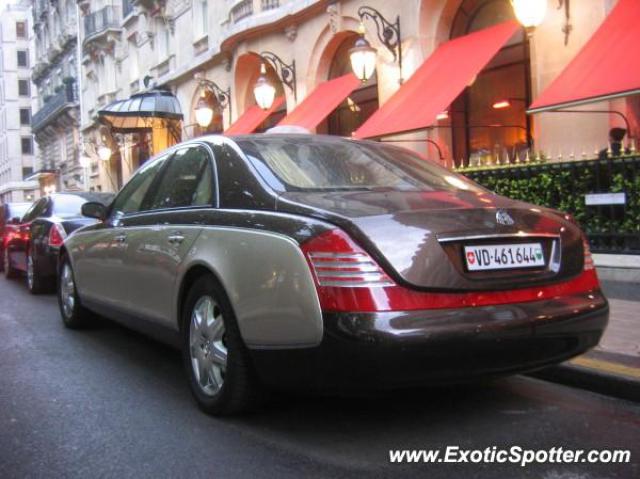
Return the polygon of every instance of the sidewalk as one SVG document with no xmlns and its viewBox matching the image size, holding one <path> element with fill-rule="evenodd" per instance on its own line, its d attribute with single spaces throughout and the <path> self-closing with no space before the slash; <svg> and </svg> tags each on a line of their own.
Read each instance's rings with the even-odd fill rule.
<svg viewBox="0 0 640 479">
<path fill-rule="evenodd" d="M 640 401 L 640 283 L 610 281 L 604 280 L 601 285 L 609 300 L 611 309 L 609 325 L 598 347 L 586 354 L 555 367 L 546 369 L 533 374 L 537 377 L 631 400 Z"/>
</svg>

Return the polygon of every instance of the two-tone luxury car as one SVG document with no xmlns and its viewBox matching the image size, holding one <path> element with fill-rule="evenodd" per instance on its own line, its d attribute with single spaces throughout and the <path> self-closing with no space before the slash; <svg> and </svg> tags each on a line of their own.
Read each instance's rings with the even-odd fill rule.
<svg viewBox="0 0 640 479">
<path fill-rule="evenodd" d="M 83 205 L 83 213 L 102 222 L 79 230 L 64 240 L 59 267 L 59 303 L 64 323 L 69 327 L 83 326 L 94 311 L 180 345 L 194 396 L 205 411 L 220 414 L 242 411 L 252 403 L 261 387 L 293 387 L 325 391 L 408 386 L 525 371 L 562 361 L 597 345 L 608 320 L 608 303 L 601 292 L 585 238 L 570 216 L 501 197 L 406 150 L 384 144 L 322 136 L 265 134 L 231 137 L 208 136 L 177 145 L 146 164 L 128 182 L 108 208 L 94 202 Z"/>
</svg>

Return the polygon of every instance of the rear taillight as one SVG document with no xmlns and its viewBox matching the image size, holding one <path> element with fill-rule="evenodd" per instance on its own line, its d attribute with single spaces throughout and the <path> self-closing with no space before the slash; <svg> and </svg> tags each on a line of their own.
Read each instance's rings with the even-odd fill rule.
<svg viewBox="0 0 640 479">
<path fill-rule="evenodd" d="M 347 287 L 358 288 L 392 286 L 394 283 L 373 259 L 350 239 L 345 232 L 335 229 L 320 235 L 305 243 L 302 248 L 308 259 L 318 285 L 322 287 Z"/>
<path fill-rule="evenodd" d="M 594 262 L 592 256 L 588 240 L 584 235 L 583 238 L 584 261 L 584 271 L 594 270 L 595 268 Z"/>
<path fill-rule="evenodd" d="M 63 243 L 67 235 L 63 227 L 59 224 L 53 224 L 49 232 L 48 245 L 55 248 L 60 247 Z"/>
<path fill-rule="evenodd" d="M 373 258 L 343 231 L 338 228 L 321 234 L 300 245 L 307 260 L 313 276 L 322 312 L 364 312 L 407 311 L 450 308 L 452 309 L 537 301 L 596 290 L 599 286 L 595 271 L 585 271 L 579 277 L 565 283 L 505 291 L 486 291 L 450 293 L 418 291 L 399 284 L 389 277 Z M 593 269 L 593 263 L 586 244 L 585 249 L 585 270 Z"/>
</svg>

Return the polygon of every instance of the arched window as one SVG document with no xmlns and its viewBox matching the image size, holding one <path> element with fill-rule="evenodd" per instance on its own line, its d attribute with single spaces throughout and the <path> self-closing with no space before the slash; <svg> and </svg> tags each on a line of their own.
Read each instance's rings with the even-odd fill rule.
<svg viewBox="0 0 640 479">
<path fill-rule="evenodd" d="M 375 73 L 370 79 L 356 90 L 331 113 L 325 122 L 318 127 L 318 132 L 348 137 L 370 117 L 372 113 L 378 109 L 378 95 L 377 74 Z M 349 51 L 353 46 L 358 35 L 354 33 L 345 38 L 339 45 L 333 58 L 329 72 L 329 80 L 340 77 L 352 72 L 349 56 Z"/>
<path fill-rule="evenodd" d="M 532 125 L 526 111 L 531 99 L 529 42 L 525 31 L 521 28 L 478 75 L 472 84 L 455 100 L 449 113 L 452 123 L 453 155 L 456 165 L 483 162 L 514 162 L 517 154 L 522 161 L 531 145 Z M 510 0 L 464 0 L 455 16 L 450 38 L 462 36 L 515 18 Z"/>
</svg>

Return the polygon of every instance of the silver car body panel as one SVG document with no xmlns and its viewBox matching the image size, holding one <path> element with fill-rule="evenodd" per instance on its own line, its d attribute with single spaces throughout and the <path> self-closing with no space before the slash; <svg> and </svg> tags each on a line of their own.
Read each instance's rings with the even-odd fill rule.
<svg viewBox="0 0 640 479">
<path fill-rule="evenodd" d="M 316 346 L 321 342 L 323 334 L 322 314 L 313 278 L 306 260 L 296 241 L 278 233 L 231 227 L 158 225 L 150 227 L 135 227 L 80 231 L 69 238 L 65 244 L 71 259 L 80 298 L 85 298 L 93 304 L 100 303 L 132 314 L 174 330 L 179 330 L 180 285 L 190 269 L 202 265 L 213 273 L 224 287 L 237 318 L 239 328 L 246 345 L 251 348 L 290 348 Z M 177 230 L 186 238 L 180 245 L 174 245 L 165 240 Z M 126 233 L 127 241 L 121 244 L 113 238 Z"/>
<path fill-rule="evenodd" d="M 217 277 L 224 287 L 236 315 L 241 333 L 246 345 L 251 348 L 283 348 L 315 346 L 321 343 L 323 332 L 322 314 L 313 278 L 307 262 L 297 243 L 289 237 L 276 233 L 240 228 L 207 226 L 203 228 L 179 270 L 178 285 L 190 268 L 199 265 L 209 268 Z M 175 287 L 175 302 L 177 311 L 179 288 Z"/>
</svg>

